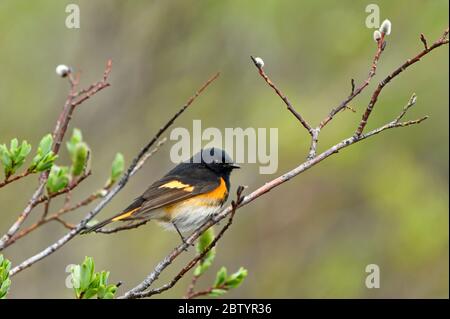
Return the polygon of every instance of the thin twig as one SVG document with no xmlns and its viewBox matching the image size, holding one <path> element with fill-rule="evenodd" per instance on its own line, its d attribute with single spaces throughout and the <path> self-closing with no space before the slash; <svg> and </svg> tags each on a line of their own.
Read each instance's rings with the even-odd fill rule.
<svg viewBox="0 0 450 319">
<path fill-rule="evenodd" d="M 133 172 L 133 174 L 142 167 L 143 164 L 160 149 L 160 147 L 164 145 L 167 140 L 167 138 L 162 138 L 153 149 L 143 156 L 143 157 L 136 166 Z"/>
<path fill-rule="evenodd" d="M 378 63 L 382 53 L 384 51 L 386 43 L 384 40 L 385 34 L 382 33 L 381 37 L 377 43 L 377 49 L 375 54 L 372 60 L 372 64 L 367 77 L 365 81 L 356 89 L 352 87 L 351 94 L 342 102 L 337 106 L 331 110 L 327 117 L 324 118 L 319 125 L 319 128 L 322 129 L 326 125 L 333 119 L 336 114 L 345 109 L 347 105 L 367 87 L 374 76 L 375 76 Z"/>
<path fill-rule="evenodd" d="M 6 178 L 2 181 L 0 183 L 0 188 L 1 188 L 9 184 L 25 177 L 29 175 L 33 174 L 33 172 L 29 170 L 26 170 L 20 174 L 15 176 L 11 178 Z"/>
<path fill-rule="evenodd" d="M 44 211 L 40 219 L 43 220 L 45 220 L 48 214 L 50 206 L 51 198 L 51 194 L 50 194 L 48 199 L 45 202 L 44 207 Z"/>
<path fill-rule="evenodd" d="M 358 136 L 362 134 L 373 109 L 383 88 L 393 79 L 409 67 L 414 64 L 421 60 L 422 56 L 423 57 L 435 49 L 443 45 L 448 44 L 449 40 L 447 39 L 448 33 L 448 27 L 442 37 L 433 43 L 430 47 L 426 48 L 414 57 L 409 59 L 391 73 L 383 80 L 379 83 L 371 98 L 369 103 L 355 132 L 355 135 Z"/>
<path fill-rule="evenodd" d="M 84 229 L 89 221 L 97 215 L 117 194 L 127 183 L 129 179 L 135 172 L 135 168 L 143 157 L 144 157 L 152 146 L 158 141 L 161 136 L 174 122 L 194 101 L 212 82 L 218 78 L 219 73 L 217 73 L 202 85 L 202 86 L 181 108 L 156 134 L 141 150 L 134 159 L 120 180 L 102 200 L 98 203 L 96 207 L 89 212 L 76 226 L 76 227 L 52 244 L 40 252 L 30 257 L 15 267 L 10 272 L 10 276 L 13 276 L 19 272 L 29 267 L 52 254 L 72 239 Z"/>
<path fill-rule="evenodd" d="M 258 70 L 261 76 L 265 81 L 276 93 L 282 100 L 286 105 L 288 110 L 292 113 L 308 132 L 311 136 L 313 134 L 312 130 L 313 130 L 309 123 L 296 111 L 289 100 L 286 95 L 284 95 L 281 91 L 271 80 L 264 71 L 263 68 L 256 60 L 252 55 L 251 58 L 255 66 Z"/>
<path fill-rule="evenodd" d="M 93 173 L 89 171 L 79 177 L 74 183 L 72 183 L 66 187 L 56 192 L 47 195 L 43 195 L 36 200 L 33 207 L 35 207 L 40 204 L 45 202 L 50 198 L 54 198 L 67 193 L 69 192 L 78 186 L 88 177 Z"/>
<path fill-rule="evenodd" d="M 107 229 L 99 228 L 101 229 L 97 229 L 93 232 L 104 234 L 110 234 L 114 233 L 131 229 L 137 228 L 141 226 L 146 224 L 149 220 L 141 220 L 143 221 L 135 222 L 131 222 L 126 224 L 126 225 L 115 227 L 116 228 Z"/>
<path fill-rule="evenodd" d="M 307 159 L 311 159 L 315 157 L 317 150 L 318 141 L 319 139 L 320 129 L 319 127 L 315 129 L 313 129 L 313 133 L 311 137 L 311 143 L 307 158 Z"/>
<path fill-rule="evenodd" d="M 420 39 L 424 46 L 425 50 L 429 49 L 428 48 L 428 44 L 426 39 L 423 33 L 420 34 Z"/>
<path fill-rule="evenodd" d="M 413 93 L 407 104 L 405 106 L 401 112 L 396 118 L 394 121 L 397 122 L 401 120 L 406 114 L 411 107 L 416 104 L 417 97 L 415 93 Z"/>
</svg>

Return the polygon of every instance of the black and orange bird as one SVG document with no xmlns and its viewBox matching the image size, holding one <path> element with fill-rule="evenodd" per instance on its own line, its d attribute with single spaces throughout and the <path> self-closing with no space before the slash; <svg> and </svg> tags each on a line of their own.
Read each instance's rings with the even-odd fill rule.
<svg viewBox="0 0 450 319">
<path fill-rule="evenodd" d="M 120 213 L 93 226 L 84 230 L 83 234 L 95 231 L 113 222 L 126 222 L 130 223 L 154 220 L 160 223 L 168 229 L 177 231 L 183 241 L 184 237 L 181 233 L 195 229 L 205 222 L 211 215 L 219 211 L 227 199 L 230 189 L 230 175 L 233 169 L 240 168 L 232 160 L 225 151 L 217 148 L 209 148 L 201 151 L 188 160 L 179 164 L 160 179 L 149 186 L 145 192 Z"/>
</svg>

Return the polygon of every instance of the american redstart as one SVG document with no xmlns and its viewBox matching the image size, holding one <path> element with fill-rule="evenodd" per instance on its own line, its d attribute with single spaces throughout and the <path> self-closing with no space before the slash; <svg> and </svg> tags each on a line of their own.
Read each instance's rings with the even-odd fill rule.
<svg viewBox="0 0 450 319">
<path fill-rule="evenodd" d="M 83 233 L 88 233 L 99 229 L 110 223 L 118 221 L 132 223 L 152 220 L 156 220 L 168 229 L 176 230 L 184 242 L 181 232 L 192 230 L 200 226 L 213 214 L 218 212 L 228 198 L 230 187 L 230 175 L 232 170 L 240 167 L 235 164 L 225 151 L 217 148 L 210 148 L 201 151 L 188 160 L 179 164 L 160 179 L 149 186 L 145 192 L 120 213 L 83 231 Z"/>
</svg>

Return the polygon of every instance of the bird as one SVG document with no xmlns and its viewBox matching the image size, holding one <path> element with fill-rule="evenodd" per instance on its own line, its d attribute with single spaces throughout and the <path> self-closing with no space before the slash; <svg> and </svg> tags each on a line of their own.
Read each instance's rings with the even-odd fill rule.
<svg viewBox="0 0 450 319">
<path fill-rule="evenodd" d="M 216 148 L 203 149 L 188 160 L 180 163 L 160 179 L 151 184 L 142 195 L 137 198 L 121 212 L 105 220 L 83 230 L 83 234 L 94 232 L 111 223 L 118 222 L 145 222 L 155 220 L 167 229 L 176 231 L 185 244 L 185 240 L 182 233 L 195 229 L 201 225 L 211 216 L 219 211 L 228 198 L 231 186 L 230 181 L 231 172 L 235 169 L 240 168 L 223 149 Z"/>
</svg>

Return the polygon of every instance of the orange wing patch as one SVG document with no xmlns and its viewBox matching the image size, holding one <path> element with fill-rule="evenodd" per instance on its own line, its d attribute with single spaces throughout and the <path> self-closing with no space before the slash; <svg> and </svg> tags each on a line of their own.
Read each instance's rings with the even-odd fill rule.
<svg viewBox="0 0 450 319">
<path fill-rule="evenodd" d="M 140 207 L 138 207 L 128 212 L 125 212 L 125 213 L 118 216 L 112 219 L 111 221 L 118 221 L 126 218 L 130 216 L 136 211 L 140 209 Z"/>
<path fill-rule="evenodd" d="M 174 188 L 178 189 L 182 189 L 189 192 L 193 191 L 194 187 L 188 184 L 185 184 L 179 181 L 175 180 L 170 182 L 169 182 L 158 187 L 159 188 L 169 188 L 174 189 Z"/>
</svg>

